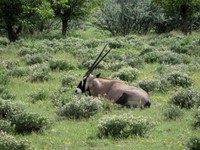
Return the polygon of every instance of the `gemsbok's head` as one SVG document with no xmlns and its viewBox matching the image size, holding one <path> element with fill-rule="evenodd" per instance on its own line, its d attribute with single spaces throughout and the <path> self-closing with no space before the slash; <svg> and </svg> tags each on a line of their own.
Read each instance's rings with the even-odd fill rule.
<svg viewBox="0 0 200 150">
<path fill-rule="evenodd" d="M 106 44 L 94 62 L 89 68 L 83 77 L 79 84 L 75 90 L 75 93 L 80 94 L 85 92 L 88 91 L 90 96 L 103 96 L 108 99 L 118 104 L 129 107 L 142 107 L 140 108 L 147 107 L 145 106 L 150 107 L 151 104 L 149 94 L 145 91 L 143 89 L 127 85 L 123 81 L 119 80 L 115 80 L 103 78 L 100 77 L 100 74 L 94 76 L 91 74 L 92 72 L 95 68 L 111 50 L 111 47 L 103 56 L 103 53 L 107 46 Z"/>
</svg>

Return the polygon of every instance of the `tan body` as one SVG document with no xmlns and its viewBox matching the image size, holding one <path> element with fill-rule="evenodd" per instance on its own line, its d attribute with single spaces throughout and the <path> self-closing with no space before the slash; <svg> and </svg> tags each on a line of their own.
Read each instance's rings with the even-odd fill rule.
<svg viewBox="0 0 200 150">
<path fill-rule="evenodd" d="M 146 105 L 148 103 L 150 103 L 150 99 L 148 93 L 142 89 L 136 87 L 130 86 L 119 80 L 114 80 L 101 78 L 97 78 L 91 75 L 90 75 L 87 80 L 87 86 L 91 95 L 93 96 L 97 96 L 102 95 L 106 97 L 106 98 L 115 102 L 121 104 L 125 106 L 136 107 L 142 107 Z"/>
</svg>

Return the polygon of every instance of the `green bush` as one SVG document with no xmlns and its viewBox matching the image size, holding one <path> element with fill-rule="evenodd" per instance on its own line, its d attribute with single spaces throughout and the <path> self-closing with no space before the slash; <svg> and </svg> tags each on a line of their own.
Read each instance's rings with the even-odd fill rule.
<svg viewBox="0 0 200 150">
<path fill-rule="evenodd" d="M 105 68 L 113 71 L 117 71 L 123 67 L 127 65 L 126 62 L 122 61 L 113 61 L 115 62 L 107 63 L 105 64 Z"/>
<path fill-rule="evenodd" d="M 0 131 L 0 149 L 3 150 L 26 150 L 30 148 L 29 143 L 26 141 L 17 140 L 14 136 L 10 135 L 5 132 Z"/>
<path fill-rule="evenodd" d="M 0 98 L 7 100 L 8 99 L 15 99 L 15 96 L 3 86 L 0 86 Z"/>
<path fill-rule="evenodd" d="M 146 79 L 139 81 L 138 86 L 139 84 L 139 88 L 140 87 L 143 89 L 148 92 L 155 91 L 159 91 L 161 88 L 161 81 L 157 80 L 153 80 Z"/>
<path fill-rule="evenodd" d="M 124 67 L 122 68 L 117 72 L 112 73 L 111 77 L 114 78 L 112 77 L 117 78 L 118 78 L 125 81 L 129 81 L 131 82 L 136 79 L 137 79 L 139 73 L 138 69 L 130 67 Z"/>
<path fill-rule="evenodd" d="M 119 105 L 115 103 L 114 102 L 104 98 L 98 98 L 100 99 L 102 103 L 102 107 L 103 111 L 108 112 L 112 112 L 110 111 L 118 109 L 122 108 L 121 105 Z"/>
<path fill-rule="evenodd" d="M 49 59 L 48 55 L 40 54 L 36 54 L 32 55 L 26 55 L 24 56 L 24 60 L 27 65 L 33 65 L 39 63 L 39 64 L 43 63 Z"/>
<path fill-rule="evenodd" d="M 102 108 L 101 100 L 100 102 L 98 99 L 94 99 L 93 97 L 85 96 L 83 97 L 80 98 L 82 99 L 78 99 L 78 98 L 67 103 L 65 105 L 58 109 L 58 113 L 59 115 L 74 119 L 88 118 L 94 115 L 99 112 Z"/>
<path fill-rule="evenodd" d="M 145 55 L 145 54 L 156 50 L 150 47 L 149 47 L 147 48 L 142 49 L 141 53 L 140 51 L 140 56 Z"/>
<path fill-rule="evenodd" d="M 190 76 L 184 73 L 180 72 L 175 71 L 177 72 L 174 72 L 170 73 L 167 77 L 167 81 L 168 81 L 173 85 L 175 86 L 188 87 L 192 85 L 192 79 L 193 78 L 189 77 Z"/>
<path fill-rule="evenodd" d="M 113 35 L 126 35 L 130 33 L 146 33 L 150 30 L 151 30 L 153 24 L 155 24 L 153 20 L 156 20 L 153 15 L 150 15 L 153 10 L 151 11 L 150 5 L 150 1 L 141 0 L 127 1 L 107 0 L 103 3 L 103 4 L 98 16 L 98 22 L 99 26 L 103 29 L 107 29 Z"/>
<path fill-rule="evenodd" d="M 24 108 L 24 104 L 20 102 L 12 101 L 8 100 L 0 99 L 0 118 L 4 118 L 7 119 L 11 118 L 14 114 L 20 113 Z"/>
<path fill-rule="evenodd" d="M 144 54 L 144 58 L 145 62 L 149 63 L 153 63 L 158 61 L 159 57 L 159 52 L 157 51 L 152 51 L 154 52 L 149 52 Z"/>
<path fill-rule="evenodd" d="M 197 91 L 191 88 L 187 88 L 189 89 L 184 89 L 175 93 L 170 100 L 169 103 L 179 106 L 181 108 L 185 108 L 189 109 L 195 106 L 196 102 L 197 101 L 196 96 L 198 93 Z"/>
<path fill-rule="evenodd" d="M 11 126 L 11 122 L 6 120 L 1 120 L 0 118 L 0 131 L 2 131 L 8 133 L 9 133 L 14 131 L 14 128 L 15 127 Z"/>
<path fill-rule="evenodd" d="M 51 70 L 56 70 L 60 71 L 65 70 L 71 70 L 75 68 L 76 67 L 72 64 L 66 61 L 62 60 L 50 60 L 49 63 Z"/>
<path fill-rule="evenodd" d="M 200 137 L 194 136 L 192 137 L 190 137 L 190 138 L 187 142 L 186 144 L 189 149 L 190 150 L 199 150 L 200 148 Z"/>
<path fill-rule="evenodd" d="M 142 58 L 140 57 L 136 57 L 134 58 L 130 58 L 125 61 L 128 65 L 134 68 L 142 68 L 144 66 L 144 62 Z"/>
<path fill-rule="evenodd" d="M 81 63 L 79 66 L 81 67 L 79 68 L 88 68 L 93 64 L 95 59 L 91 59 L 85 58 Z M 97 66 L 95 67 L 99 69 L 105 68 L 104 67 L 104 65 L 101 65 L 105 62 L 103 61 Z"/>
<path fill-rule="evenodd" d="M 49 80 L 51 76 L 50 75 L 50 70 L 48 65 L 44 64 L 36 64 L 38 65 L 34 65 L 31 70 L 31 73 L 28 78 L 27 81 L 34 82 L 42 82 L 47 81 Z"/>
<path fill-rule="evenodd" d="M 65 86 L 69 87 L 72 87 L 75 82 L 76 84 L 76 78 L 77 80 L 76 75 L 66 75 L 68 76 L 64 76 L 61 81 L 62 86 L 67 87 Z"/>
<path fill-rule="evenodd" d="M 188 55 L 182 54 L 180 54 L 174 53 L 170 51 L 151 51 L 153 52 L 149 52 L 145 53 L 143 57 L 144 57 L 145 62 L 150 63 L 152 63 L 157 62 L 161 64 L 172 64 L 172 65 L 184 63 L 187 64 L 191 61 L 191 59 Z"/>
<path fill-rule="evenodd" d="M 43 100 L 47 99 L 48 95 L 48 94 L 45 90 L 39 89 L 41 90 L 34 91 L 29 94 L 29 96 L 32 100 L 33 103 L 39 100 Z"/>
<path fill-rule="evenodd" d="M 50 95 L 50 98 L 54 105 L 58 107 L 58 106 L 60 107 L 73 100 L 74 99 L 76 99 L 76 95 L 70 94 L 66 92 L 68 92 L 68 88 L 64 87 L 61 87 L 61 88 L 57 90 Z"/>
<path fill-rule="evenodd" d="M 7 60 L 9 61 L 5 61 L 4 60 L 3 65 L 6 69 L 11 70 L 14 68 L 18 67 L 19 65 L 19 61 L 13 60 Z"/>
<path fill-rule="evenodd" d="M 42 130 L 43 128 L 48 126 L 49 122 L 48 118 L 43 117 L 36 113 L 32 113 L 24 111 L 17 114 L 13 115 L 12 116 L 11 121 L 12 123 L 15 127 L 15 131 L 19 133 L 27 133 L 29 132 Z"/>
<path fill-rule="evenodd" d="M 109 41 L 109 47 L 114 49 L 123 47 L 125 45 L 120 41 L 115 41 L 117 40 L 113 41 Z"/>
<path fill-rule="evenodd" d="M 19 50 L 18 54 L 19 56 L 23 56 L 28 55 L 26 54 L 32 55 L 36 53 L 38 53 L 38 51 L 36 49 L 32 48 L 25 47 L 21 47 Z"/>
<path fill-rule="evenodd" d="M 165 119 L 170 120 L 175 120 L 183 116 L 183 112 L 179 107 L 172 105 L 167 106 L 165 109 L 164 107 L 163 115 Z"/>
<path fill-rule="evenodd" d="M 8 72 L 8 75 L 16 77 L 20 77 L 28 75 L 30 73 L 30 69 L 27 67 L 16 67 L 14 68 Z"/>
<path fill-rule="evenodd" d="M 83 45 L 87 47 L 88 48 L 94 48 L 98 46 L 100 46 L 98 45 L 102 43 L 101 42 L 103 41 L 99 40 L 93 39 L 95 40 L 88 40 L 83 43 Z"/>
<path fill-rule="evenodd" d="M 194 120 L 192 124 L 193 127 L 195 128 L 199 128 L 200 126 L 200 106 L 199 109 L 198 108 L 194 115 Z"/>
<path fill-rule="evenodd" d="M 179 53 L 183 53 L 187 54 L 189 51 L 188 47 L 180 45 L 179 43 L 174 43 L 176 44 L 172 45 L 170 49 L 174 52 Z"/>
<path fill-rule="evenodd" d="M 3 64 L 0 63 L 0 85 L 6 85 L 7 84 L 9 80 L 8 81 L 7 71 L 5 67 L 4 68 Z"/>
<path fill-rule="evenodd" d="M 128 137 L 133 135 L 144 136 L 148 133 L 147 132 L 157 123 L 150 121 L 150 120 L 146 118 L 141 116 L 137 116 L 137 117 L 130 114 L 123 114 L 119 115 L 107 116 L 99 120 L 98 127 L 99 133 L 97 134 L 101 137 L 107 136 L 116 137 Z"/>
<path fill-rule="evenodd" d="M 162 51 L 164 52 L 160 52 L 158 60 L 159 63 L 164 64 L 170 64 L 174 65 L 175 64 L 179 64 L 183 62 L 181 55 L 180 55 L 176 53 L 174 53 L 170 51 Z"/>
<path fill-rule="evenodd" d="M 0 45 L 5 45 L 9 44 L 9 42 L 8 38 L 4 37 L 0 37 Z"/>
</svg>

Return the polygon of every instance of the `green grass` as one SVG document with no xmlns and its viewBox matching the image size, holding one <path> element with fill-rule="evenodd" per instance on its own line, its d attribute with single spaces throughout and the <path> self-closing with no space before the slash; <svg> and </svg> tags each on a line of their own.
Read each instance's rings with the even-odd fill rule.
<svg viewBox="0 0 200 150">
<path fill-rule="evenodd" d="M 76 120 L 64 118 L 57 115 L 55 107 L 50 98 L 32 103 L 30 98 L 27 96 L 32 92 L 41 89 L 46 90 L 49 96 L 56 91 L 61 88 L 61 77 L 68 74 L 68 73 L 77 75 L 79 77 L 72 87 L 67 87 L 66 94 L 70 96 L 74 94 L 73 92 L 86 70 L 83 68 L 79 69 L 78 66 L 84 58 L 77 57 L 74 53 L 66 52 L 64 47 L 62 50 L 51 55 L 52 59 L 65 60 L 77 66 L 74 70 L 60 71 L 51 71 L 50 73 L 51 77 L 49 81 L 41 82 L 35 82 L 31 83 L 26 81 L 27 76 L 17 78 L 15 77 L 9 77 L 10 82 L 6 86 L 7 89 L 16 96 L 16 101 L 22 101 L 27 104 L 26 109 L 32 112 L 36 112 L 51 119 L 51 123 L 50 127 L 39 132 L 33 132 L 29 134 L 13 134 L 18 139 L 25 139 L 29 141 L 32 149 L 37 150 L 60 150 L 64 149 L 75 150 L 111 150 L 115 149 L 119 150 L 123 149 L 130 150 L 134 149 L 141 150 L 153 150 L 157 149 L 162 150 L 180 150 L 187 149 L 186 142 L 190 136 L 195 135 L 200 136 L 200 129 L 193 130 L 191 125 L 192 123 L 193 110 L 184 110 L 184 116 L 176 121 L 171 121 L 165 120 L 162 114 L 165 106 L 175 91 L 179 91 L 180 87 L 172 87 L 166 91 L 158 92 L 159 91 L 149 93 L 152 100 L 152 104 L 150 109 L 129 109 L 125 108 L 117 109 L 107 112 L 101 112 L 94 116 L 88 119 Z M 135 136 L 127 138 L 113 138 L 109 137 L 101 139 L 97 137 L 97 127 L 99 119 L 106 115 L 122 114 L 123 113 L 130 113 L 136 116 L 145 116 L 158 123 L 151 131 L 144 137 Z M 198 32 L 191 35 L 185 36 L 176 32 L 171 32 L 170 36 L 160 35 L 130 35 L 126 37 L 117 37 L 117 39 L 123 42 L 125 46 L 113 51 L 114 54 L 116 52 L 118 57 L 124 54 L 126 50 L 139 52 L 146 47 L 152 47 L 159 50 L 169 50 L 171 41 L 181 42 L 186 44 L 190 44 L 195 41 L 199 41 Z M 79 38 L 83 40 L 82 43 L 77 43 L 71 46 L 76 50 L 86 50 L 86 47 L 76 47 L 76 44 L 83 45 L 85 40 L 101 39 L 104 42 L 108 39 L 116 41 L 116 38 L 110 38 L 108 33 L 92 28 L 85 30 L 80 30 L 69 34 L 68 36 Z M 145 63 L 144 67 L 139 69 L 139 76 L 137 80 L 129 83 L 130 84 L 136 85 L 139 80 L 146 79 L 157 79 L 159 75 L 162 77 L 169 72 L 167 72 L 160 75 L 156 69 L 166 64 L 152 63 L 149 64 Z M 2 46 L 3 51 L 0 55 L 1 62 L 11 60 L 19 61 L 19 66 L 25 66 L 25 64 L 21 58 L 17 55 L 21 45 L 13 44 L 12 45 Z M 42 37 L 36 40 L 28 38 L 23 40 L 25 45 L 32 48 L 40 49 L 43 42 Z M 193 82 L 192 86 L 200 90 L 200 68 L 195 71 L 190 72 Z M 94 74 L 101 72 L 103 77 L 109 77 L 113 71 L 102 68 L 94 71 Z M 100 46 L 94 49 L 101 49 L 104 43 L 103 42 Z M 192 55 L 192 59 L 195 59 L 196 55 Z M 169 69 L 170 65 L 164 66 Z M 60 40 L 58 37 L 58 41 L 63 39 L 63 36 Z M 150 45 L 154 42 L 156 45 Z M 200 45 L 196 45 L 194 46 L 199 47 Z M 181 41 L 178 37 L 181 37 Z"/>
</svg>

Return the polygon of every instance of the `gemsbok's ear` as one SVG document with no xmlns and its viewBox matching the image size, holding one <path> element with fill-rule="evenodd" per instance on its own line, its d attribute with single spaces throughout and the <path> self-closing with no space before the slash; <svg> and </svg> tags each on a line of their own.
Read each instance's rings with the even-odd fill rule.
<svg viewBox="0 0 200 150">
<path fill-rule="evenodd" d="M 99 78 L 101 74 L 102 73 L 98 73 L 96 76 L 96 78 Z"/>
</svg>

